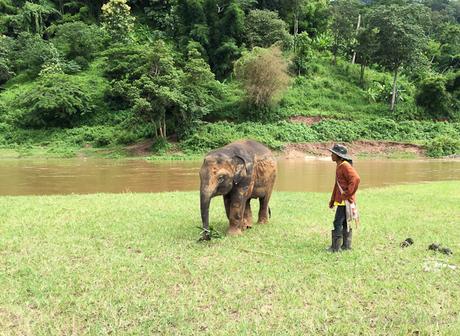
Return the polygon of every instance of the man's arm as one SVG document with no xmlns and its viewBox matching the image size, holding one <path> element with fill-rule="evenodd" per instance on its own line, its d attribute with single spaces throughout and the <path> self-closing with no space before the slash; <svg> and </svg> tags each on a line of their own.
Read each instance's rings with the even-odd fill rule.
<svg viewBox="0 0 460 336">
<path fill-rule="evenodd" d="M 337 184 L 334 184 L 334 186 L 331 197 L 329 204 L 329 208 L 333 208 L 334 206 L 334 195 L 336 194 Z"/>
<path fill-rule="evenodd" d="M 348 183 L 348 187 L 346 192 L 344 192 L 343 197 L 345 199 L 351 201 L 351 199 L 356 192 L 358 188 L 360 181 L 360 177 L 354 168 L 350 165 L 344 165 L 345 176 L 346 176 Z"/>
</svg>

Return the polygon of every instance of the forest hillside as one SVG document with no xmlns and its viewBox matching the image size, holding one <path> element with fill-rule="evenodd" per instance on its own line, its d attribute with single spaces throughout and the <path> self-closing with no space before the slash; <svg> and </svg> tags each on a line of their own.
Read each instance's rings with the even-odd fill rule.
<svg viewBox="0 0 460 336">
<path fill-rule="evenodd" d="M 147 142 L 149 152 L 162 154 L 170 152 L 199 153 L 240 138 L 255 138 L 278 150 L 289 144 L 335 141 L 389 141 L 418 144 L 434 157 L 460 154 L 460 1 L 456 0 L 286 0 L 91 0 L 0 0 L 0 146 L 5 149 L 41 148 L 55 154 L 73 156 L 78 148 L 123 148 Z"/>
</svg>

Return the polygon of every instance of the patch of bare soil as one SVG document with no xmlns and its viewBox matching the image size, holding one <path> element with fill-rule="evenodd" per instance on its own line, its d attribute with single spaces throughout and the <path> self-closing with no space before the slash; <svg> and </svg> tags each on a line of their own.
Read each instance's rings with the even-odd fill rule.
<svg viewBox="0 0 460 336">
<path fill-rule="evenodd" d="M 151 149 L 153 144 L 153 140 L 146 140 L 132 145 L 126 146 L 125 149 L 128 154 L 132 156 L 147 156 L 151 154 Z"/>
<path fill-rule="evenodd" d="M 303 116 L 294 116 L 289 118 L 289 121 L 293 123 L 300 123 L 308 125 L 310 125 L 318 123 L 324 119 L 326 118 L 319 116 L 308 116 L 310 117 Z"/>
<path fill-rule="evenodd" d="M 393 153 L 407 153 L 421 157 L 425 156 L 425 151 L 421 146 L 410 144 L 394 142 L 374 141 L 357 141 L 349 143 L 344 143 L 348 150 L 351 156 L 363 155 L 380 156 L 386 156 Z M 284 147 L 283 151 L 283 155 L 288 159 L 304 158 L 309 155 L 314 157 L 323 156 L 329 156 L 330 152 L 327 150 L 334 145 L 334 142 L 325 142 L 323 143 L 307 143 L 289 144 Z"/>
</svg>

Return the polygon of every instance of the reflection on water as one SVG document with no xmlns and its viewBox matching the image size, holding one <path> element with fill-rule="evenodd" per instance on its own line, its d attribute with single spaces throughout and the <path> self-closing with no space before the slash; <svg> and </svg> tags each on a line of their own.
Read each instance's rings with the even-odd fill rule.
<svg viewBox="0 0 460 336">
<path fill-rule="evenodd" d="M 198 172 L 201 162 L 194 161 L 148 162 L 141 160 L 74 159 L 46 160 L 22 160 L 0 160 L 0 195 L 64 194 L 77 193 L 87 193 L 154 192 L 199 190 Z M 369 187 L 442 180 L 460 180 L 460 160 L 364 160 L 354 163 L 362 179 L 361 187 Z M 276 190 L 285 191 L 330 191 L 334 183 L 335 164 L 328 159 L 309 160 L 297 159 L 293 160 L 279 159 L 278 164 L 278 174 Z"/>
</svg>

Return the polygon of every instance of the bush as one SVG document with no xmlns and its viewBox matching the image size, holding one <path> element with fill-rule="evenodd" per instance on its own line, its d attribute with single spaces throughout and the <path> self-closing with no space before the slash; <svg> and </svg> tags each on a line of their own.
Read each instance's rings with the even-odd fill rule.
<svg viewBox="0 0 460 336">
<path fill-rule="evenodd" d="M 12 69 L 11 56 L 13 40 L 9 38 L 5 37 L 0 34 L 0 85 L 8 81 L 14 74 Z"/>
<path fill-rule="evenodd" d="M 82 22 L 68 22 L 70 23 L 65 23 L 56 27 L 55 32 L 55 37 L 51 40 L 56 47 L 67 59 L 76 61 L 82 68 L 86 68 L 88 64 L 88 61 L 92 59 L 94 53 L 101 50 L 107 38 L 103 31 L 95 25 L 88 25 Z"/>
<path fill-rule="evenodd" d="M 264 124 L 253 122 L 248 122 L 237 124 L 226 122 L 220 122 L 212 124 L 204 124 L 192 135 L 181 143 L 181 148 L 187 152 L 200 153 L 223 146 L 238 139 L 253 139 L 259 141 L 276 150 L 280 149 L 287 143 L 297 143 L 327 141 L 339 141 L 348 142 L 358 140 L 411 141 L 426 141 L 434 138 L 443 133 L 447 139 L 460 139 L 460 123 L 449 123 L 408 121 L 398 123 L 389 119 L 380 118 L 355 121 L 326 119 L 312 126 L 297 123 L 283 122 Z M 452 150 L 446 145 L 442 152 L 452 154 Z"/>
<path fill-rule="evenodd" d="M 38 81 L 36 86 L 28 90 L 17 98 L 16 104 L 26 111 L 22 115 L 18 122 L 22 125 L 30 127 L 69 127 L 77 124 L 84 114 L 91 112 L 92 108 L 89 93 L 84 90 L 82 85 L 73 81 L 70 76 L 63 74 L 51 74 L 43 77 Z"/>
<path fill-rule="evenodd" d="M 360 138 L 359 127 L 355 124 L 353 122 L 341 120 L 328 120 L 312 125 L 311 127 L 318 135 L 318 140 L 323 141 L 333 140 L 335 141 L 348 142 L 356 140 Z"/>
<path fill-rule="evenodd" d="M 269 47 L 277 42 L 281 42 L 283 46 L 283 49 L 287 49 L 292 43 L 292 37 L 288 32 L 286 23 L 278 17 L 278 13 L 273 11 L 255 9 L 257 10 L 251 10 L 248 14 L 245 21 L 245 34 L 248 45 L 252 48 L 256 46 L 261 47 Z"/>
<path fill-rule="evenodd" d="M 170 150 L 172 146 L 171 145 L 165 138 L 156 138 L 153 143 L 151 149 L 153 153 L 158 154 L 164 154 L 169 150 Z"/>
<path fill-rule="evenodd" d="M 241 82 L 245 90 L 247 99 L 248 108 L 248 115 L 251 119 L 258 120 L 271 120 L 271 114 L 277 110 L 273 108 L 277 105 L 282 94 L 288 87 L 290 80 L 287 70 L 287 64 L 281 54 L 279 48 L 264 49 L 260 48 L 254 48 L 252 52 L 246 54 L 235 63 L 235 72 L 236 76 Z"/>
<path fill-rule="evenodd" d="M 417 105 L 423 107 L 430 116 L 435 119 L 451 119 L 453 111 L 451 109 L 451 96 L 446 90 L 446 79 L 440 76 L 433 76 L 422 80 L 418 87 L 418 91 L 416 97 L 416 101 Z"/>
<path fill-rule="evenodd" d="M 458 137 L 454 138 L 447 136 L 442 135 L 437 137 L 430 141 L 426 144 L 427 154 L 432 157 L 439 157 L 457 154 L 460 154 L 460 141 Z"/>
<path fill-rule="evenodd" d="M 35 35 L 28 33 L 21 33 L 15 41 L 10 57 L 14 71 L 18 73 L 24 70 L 30 77 L 35 78 L 39 74 L 42 69 L 43 64 L 54 60 L 58 57 L 57 50 L 51 42 L 43 40 L 39 35 Z"/>
<path fill-rule="evenodd" d="M 117 44 L 103 53 L 107 60 L 105 66 L 105 71 L 104 75 L 109 79 L 121 80 L 128 77 L 130 80 L 134 80 L 138 79 L 147 72 L 147 69 L 152 52 L 152 48 L 147 45 L 139 45 L 133 44 L 125 45 Z"/>
</svg>

